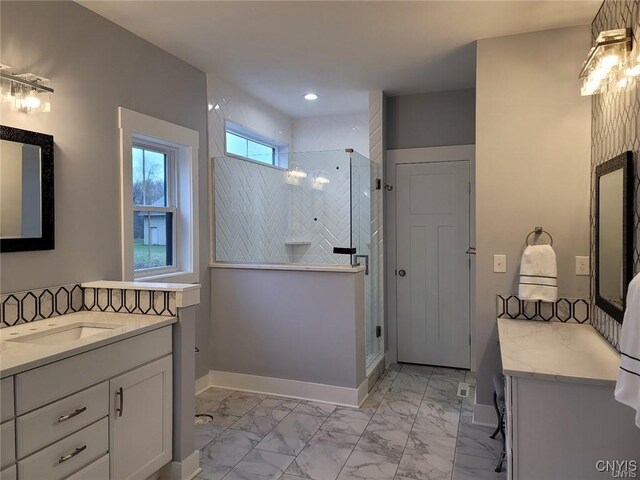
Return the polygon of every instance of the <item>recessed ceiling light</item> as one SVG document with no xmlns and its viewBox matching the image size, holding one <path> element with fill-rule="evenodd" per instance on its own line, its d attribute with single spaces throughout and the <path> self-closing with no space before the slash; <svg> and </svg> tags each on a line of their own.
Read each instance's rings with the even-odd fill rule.
<svg viewBox="0 0 640 480">
<path fill-rule="evenodd" d="M 314 93 L 309 93 L 303 96 L 307 100 L 311 101 L 316 100 L 318 99 L 318 95 Z"/>
</svg>

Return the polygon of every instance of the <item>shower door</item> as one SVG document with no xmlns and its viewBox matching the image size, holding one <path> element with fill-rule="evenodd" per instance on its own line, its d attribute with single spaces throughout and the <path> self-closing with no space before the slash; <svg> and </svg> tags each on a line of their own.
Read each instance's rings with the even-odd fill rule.
<svg viewBox="0 0 640 480">
<path fill-rule="evenodd" d="M 355 152 L 351 152 L 351 247 L 356 249 L 351 262 L 367 266 L 365 274 L 365 344 L 367 365 L 376 357 L 380 350 L 381 332 L 378 332 L 378 315 L 377 302 L 379 298 L 377 290 L 378 260 L 373 253 L 372 242 L 372 201 L 374 195 L 379 195 L 380 191 L 375 191 L 375 183 L 374 170 L 370 161 L 365 157 Z"/>
</svg>

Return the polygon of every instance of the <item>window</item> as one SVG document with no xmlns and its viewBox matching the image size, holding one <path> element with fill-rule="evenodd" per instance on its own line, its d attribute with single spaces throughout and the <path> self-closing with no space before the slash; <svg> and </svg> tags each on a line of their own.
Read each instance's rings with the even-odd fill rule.
<svg viewBox="0 0 640 480">
<path fill-rule="evenodd" d="M 226 154 L 239 157 L 267 165 L 285 167 L 279 159 L 287 146 L 279 144 L 251 131 L 244 127 L 228 120 L 225 125 L 225 134 Z"/>
<path fill-rule="evenodd" d="M 198 178 L 198 156 L 199 136 L 198 132 L 120 107 L 119 114 L 121 137 L 122 186 L 122 276 L 125 281 L 135 280 L 192 283 L 199 281 L 199 224 L 197 186 Z"/>
<path fill-rule="evenodd" d="M 177 209 L 175 190 L 175 172 L 174 161 L 175 151 L 158 145 L 135 143 L 132 149 L 132 170 L 133 186 L 132 190 L 133 210 L 133 264 L 134 272 L 157 273 L 165 273 L 176 270 L 174 246 L 176 213 Z"/>
</svg>

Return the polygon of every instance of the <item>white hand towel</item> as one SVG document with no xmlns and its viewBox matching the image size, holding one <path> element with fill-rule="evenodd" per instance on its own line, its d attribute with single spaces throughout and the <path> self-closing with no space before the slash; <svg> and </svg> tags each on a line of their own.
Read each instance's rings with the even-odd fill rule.
<svg viewBox="0 0 640 480">
<path fill-rule="evenodd" d="M 621 355 L 621 361 L 615 391 L 616 400 L 636 410 L 635 424 L 640 429 L 640 275 L 636 275 L 629 286 L 624 317 L 619 344 Z"/>
<path fill-rule="evenodd" d="M 554 302 L 557 300 L 557 271 L 556 256 L 553 248 L 549 245 L 536 245 L 532 246 L 527 246 L 522 255 L 520 271 L 519 296 L 520 300 Z"/>
</svg>

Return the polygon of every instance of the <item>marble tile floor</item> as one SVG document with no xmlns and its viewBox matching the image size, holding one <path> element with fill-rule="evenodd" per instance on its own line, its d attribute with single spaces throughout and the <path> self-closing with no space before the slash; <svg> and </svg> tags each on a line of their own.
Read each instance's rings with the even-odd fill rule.
<svg viewBox="0 0 640 480">
<path fill-rule="evenodd" d="M 500 474 L 493 471 L 501 449 L 501 440 L 488 438 L 494 429 L 472 424 L 473 388 L 468 399 L 460 399 L 455 395 L 459 381 L 475 384 L 474 374 L 460 370 L 412 365 L 391 365 L 379 379 L 362 407 L 358 409 L 243 392 L 211 388 L 196 397 L 196 413 L 206 413 L 214 417 L 211 423 L 196 426 L 196 448 L 200 450 L 201 472 L 197 478 L 203 480 L 429 480 L 505 480 L 506 464 Z"/>
</svg>

